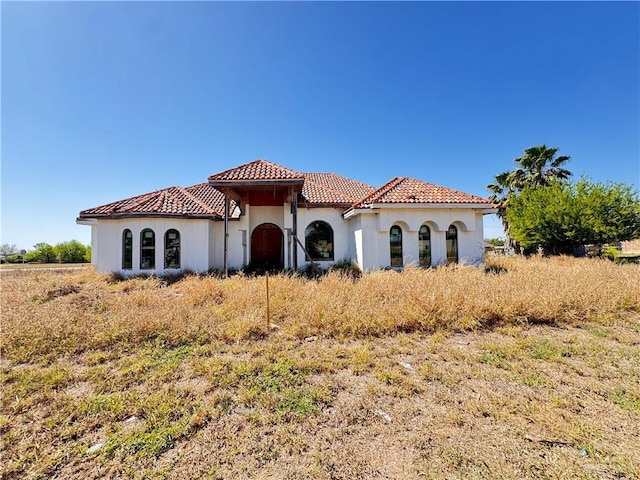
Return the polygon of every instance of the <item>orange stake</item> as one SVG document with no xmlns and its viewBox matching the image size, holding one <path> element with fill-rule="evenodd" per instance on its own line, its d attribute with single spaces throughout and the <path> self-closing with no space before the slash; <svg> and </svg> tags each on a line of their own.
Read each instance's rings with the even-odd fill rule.
<svg viewBox="0 0 640 480">
<path fill-rule="evenodd" d="M 269 275 L 267 271 L 266 276 L 266 313 L 267 331 L 269 331 L 270 325 L 270 315 L 269 294 Z"/>
</svg>

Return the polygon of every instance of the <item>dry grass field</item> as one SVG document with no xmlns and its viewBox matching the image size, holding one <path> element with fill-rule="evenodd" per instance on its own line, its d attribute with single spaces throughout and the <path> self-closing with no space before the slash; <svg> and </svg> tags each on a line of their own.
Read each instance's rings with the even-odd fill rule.
<svg viewBox="0 0 640 480">
<path fill-rule="evenodd" d="M 156 278 L 117 280 L 90 270 L 2 272 L 1 449 L 0 472 L 3 479 L 60 478 L 229 479 L 640 479 L 640 265 L 617 265 L 606 260 L 561 258 L 494 258 L 487 269 L 461 266 L 374 272 L 354 281 L 333 273 L 316 281 L 282 275 L 270 278 L 270 325 L 266 320 L 265 278 L 189 276 L 168 281 Z"/>
</svg>

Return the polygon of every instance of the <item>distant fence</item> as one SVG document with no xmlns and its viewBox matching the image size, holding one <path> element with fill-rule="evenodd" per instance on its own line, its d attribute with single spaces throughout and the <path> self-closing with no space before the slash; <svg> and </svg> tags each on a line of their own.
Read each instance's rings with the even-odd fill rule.
<svg viewBox="0 0 640 480">
<path fill-rule="evenodd" d="M 640 254 L 640 239 L 636 239 L 634 240 L 621 242 L 621 249 L 622 253 L 636 253 Z"/>
</svg>

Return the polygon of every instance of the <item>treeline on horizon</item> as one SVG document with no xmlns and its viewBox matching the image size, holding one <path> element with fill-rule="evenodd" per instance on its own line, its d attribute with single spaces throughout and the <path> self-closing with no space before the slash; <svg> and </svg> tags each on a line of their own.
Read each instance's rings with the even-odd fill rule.
<svg viewBox="0 0 640 480">
<path fill-rule="evenodd" d="M 43 242 L 35 244 L 32 249 L 23 254 L 17 250 L 16 246 L 12 244 L 2 244 L 0 247 L 0 263 L 89 263 L 91 260 L 91 247 L 75 240 L 65 241 L 53 245 Z"/>
</svg>

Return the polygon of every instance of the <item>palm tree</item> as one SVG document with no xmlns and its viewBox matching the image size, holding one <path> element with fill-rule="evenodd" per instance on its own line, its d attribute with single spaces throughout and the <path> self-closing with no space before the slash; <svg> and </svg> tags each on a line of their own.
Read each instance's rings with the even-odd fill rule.
<svg viewBox="0 0 640 480">
<path fill-rule="evenodd" d="M 486 186 L 491 193 L 489 198 L 498 208 L 497 215 L 502 221 L 508 245 L 515 246 L 509 234 L 509 227 L 506 217 L 506 213 L 511 195 L 516 194 L 526 187 L 536 187 L 548 185 L 554 181 L 567 179 L 573 174 L 562 166 L 570 160 L 570 156 L 559 156 L 554 158 L 559 148 L 555 147 L 550 148 L 544 145 L 527 148 L 522 156 L 514 160 L 517 166 L 514 170 L 500 173 L 495 178 L 495 183 Z"/>
<path fill-rule="evenodd" d="M 510 195 L 520 190 L 523 179 L 523 173 L 521 169 L 517 169 L 509 172 L 503 172 L 495 176 L 495 183 L 486 186 L 490 190 L 491 194 L 488 198 L 498 207 L 498 216 L 503 219 L 508 205 Z"/>
<path fill-rule="evenodd" d="M 558 150 L 557 147 L 548 148 L 545 144 L 526 149 L 524 155 L 515 159 L 516 164 L 519 166 L 514 172 L 521 170 L 523 172 L 519 176 L 521 184 L 515 185 L 519 191 L 526 186 L 530 186 L 535 187 L 548 185 L 552 182 L 558 180 L 565 180 L 573 174 L 568 170 L 561 166 L 570 160 L 570 156 L 561 156 L 554 158 Z"/>
<path fill-rule="evenodd" d="M 492 194 L 488 198 L 497 206 L 497 216 L 501 220 L 505 234 L 505 244 L 513 249 L 515 246 L 509 232 L 509 225 L 506 217 L 506 213 L 511 195 L 518 190 L 517 186 L 521 181 L 522 170 L 516 170 L 509 172 L 503 172 L 495 176 L 495 183 L 486 186 Z"/>
</svg>

